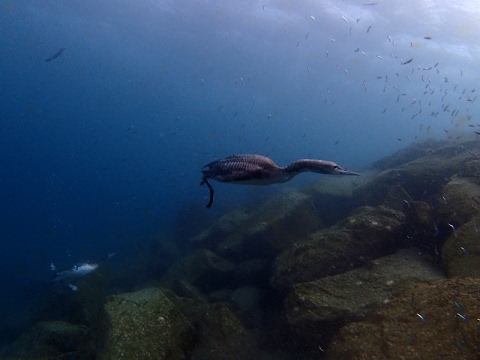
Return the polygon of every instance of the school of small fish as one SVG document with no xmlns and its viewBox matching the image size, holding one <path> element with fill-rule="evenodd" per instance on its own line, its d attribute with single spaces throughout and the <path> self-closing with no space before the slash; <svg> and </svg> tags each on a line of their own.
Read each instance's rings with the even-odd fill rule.
<svg viewBox="0 0 480 360">
<path fill-rule="evenodd" d="M 441 63 L 437 61 L 426 63 L 416 59 L 415 54 L 422 46 L 434 41 L 434 36 L 427 34 L 418 34 L 410 40 L 401 39 L 395 40 L 393 35 L 389 34 L 380 35 L 386 40 L 383 45 L 391 49 L 389 54 L 373 54 L 359 46 L 353 47 L 351 51 L 367 61 L 378 62 L 378 73 L 364 78 L 361 82 L 361 92 L 372 94 L 380 92 L 394 94 L 395 103 L 391 102 L 388 106 L 382 108 L 379 113 L 386 117 L 390 117 L 394 114 L 399 114 L 406 120 L 410 119 L 418 129 L 420 134 L 431 135 L 436 131 L 433 122 L 435 118 L 448 119 L 453 127 L 466 126 L 473 128 L 480 127 L 480 123 L 474 124 L 471 106 L 477 101 L 476 89 L 461 86 L 464 71 L 459 68 L 455 79 L 451 74 L 451 69 L 446 70 L 444 75 Z M 370 21 L 338 13 L 338 27 L 345 27 L 345 33 L 353 39 L 357 38 L 360 43 L 368 42 L 374 32 L 376 40 L 381 29 Z M 339 38 L 327 37 L 332 45 L 324 49 L 324 58 L 320 59 L 305 68 L 306 72 L 315 76 L 315 67 L 319 66 L 324 69 L 329 66 L 334 70 L 342 73 L 353 80 L 358 74 L 358 67 L 350 69 L 345 65 L 340 65 L 341 59 L 335 60 L 335 52 L 341 44 Z M 296 48 L 319 41 L 325 40 L 325 34 L 307 30 L 302 37 L 293 38 L 287 28 L 282 28 L 283 35 L 291 41 Z M 334 106 L 342 94 L 333 94 L 328 86 L 322 99 L 324 103 Z M 315 24 L 322 21 L 321 14 L 310 14 L 305 17 L 305 21 Z M 245 86 L 252 80 L 249 76 L 235 78 L 235 85 L 240 86 Z M 405 80 L 417 86 L 414 94 L 404 89 Z M 375 2 L 365 2 L 360 5 L 374 9 L 379 4 Z M 271 112 L 265 115 L 266 119 L 275 119 L 275 114 Z M 382 67 L 382 63 L 392 65 L 398 64 L 395 70 L 391 72 L 392 66 Z M 403 136 L 391 136 L 398 141 L 404 141 Z M 447 137 L 451 137 L 448 129 L 442 128 Z M 268 7 L 262 5 L 262 11 L 269 11 Z M 480 137 L 480 130 L 472 132 Z M 338 144 L 341 140 L 335 140 L 332 145 Z M 462 135 L 455 134 L 457 139 Z M 252 99 L 254 107 L 256 99 Z M 287 89 L 282 92 L 287 95 Z M 233 112 L 235 117 L 239 112 Z"/>
</svg>

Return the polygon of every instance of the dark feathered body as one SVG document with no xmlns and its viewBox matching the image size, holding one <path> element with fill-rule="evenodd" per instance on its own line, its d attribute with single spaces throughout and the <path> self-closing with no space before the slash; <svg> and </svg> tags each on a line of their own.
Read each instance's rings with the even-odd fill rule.
<svg viewBox="0 0 480 360">
<path fill-rule="evenodd" d="M 209 163 L 202 169 L 203 177 L 212 179 L 223 182 L 234 182 L 239 184 L 262 185 L 288 181 L 291 177 L 285 178 L 284 169 L 276 165 L 270 158 L 259 155 L 235 155 Z"/>
</svg>

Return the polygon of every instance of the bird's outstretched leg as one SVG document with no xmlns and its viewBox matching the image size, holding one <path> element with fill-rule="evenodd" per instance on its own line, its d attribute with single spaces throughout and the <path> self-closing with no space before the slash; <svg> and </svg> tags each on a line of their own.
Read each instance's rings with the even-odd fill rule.
<svg viewBox="0 0 480 360">
<path fill-rule="evenodd" d="M 205 206 L 208 208 L 210 208 L 212 206 L 214 199 L 214 190 L 210 183 L 208 181 L 206 177 L 204 177 L 201 182 L 200 185 L 202 185 L 205 183 L 209 189 L 210 193 L 210 198 L 208 204 Z"/>
</svg>

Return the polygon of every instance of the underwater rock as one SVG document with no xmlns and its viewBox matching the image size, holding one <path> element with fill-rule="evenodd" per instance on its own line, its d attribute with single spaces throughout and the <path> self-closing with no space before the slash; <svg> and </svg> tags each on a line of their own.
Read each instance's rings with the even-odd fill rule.
<svg viewBox="0 0 480 360">
<path fill-rule="evenodd" d="M 338 328 L 349 322 L 362 320 L 369 317 L 375 305 L 388 304 L 394 296 L 398 295 L 413 283 L 426 282 L 445 278 L 442 272 L 419 254 L 418 250 L 403 249 L 392 255 L 371 261 L 361 268 L 352 271 L 310 282 L 297 284 L 290 290 L 285 302 L 285 314 L 292 341 L 302 344 L 309 344 L 312 349 L 316 349 L 319 344 L 325 345 Z"/>
<path fill-rule="evenodd" d="M 232 290 L 228 289 L 221 289 L 223 290 L 219 290 L 211 292 L 208 296 L 211 302 L 224 302 L 228 301 L 232 292 Z"/>
<path fill-rule="evenodd" d="M 302 193 L 309 195 L 312 199 L 317 210 L 317 215 L 321 220 L 324 226 L 328 227 L 333 225 L 340 220 L 345 217 L 355 208 L 351 198 L 354 187 L 359 185 L 368 181 L 368 176 L 362 173 L 362 177 L 324 177 L 320 180 L 316 181 L 302 190 Z"/>
<path fill-rule="evenodd" d="M 480 186 L 473 182 L 471 178 L 467 178 L 455 176 L 443 187 L 441 192 L 437 199 L 437 207 L 436 218 L 443 227 L 447 228 L 448 231 L 453 233 L 452 229 L 447 227 L 448 223 L 456 227 L 459 227 L 470 220 L 473 216 L 479 212 L 480 208 Z"/>
<path fill-rule="evenodd" d="M 313 202 L 312 196 L 294 192 L 287 194 L 283 194 L 267 201 L 258 208 L 248 214 L 238 209 L 232 213 L 237 215 L 223 216 L 213 227 L 203 232 L 191 241 L 198 246 L 206 247 L 229 259 L 237 261 L 265 257 L 272 257 L 289 245 L 293 240 L 320 228 L 322 225 Z"/>
<path fill-rule="evenodd" d="M 389 156 L 387 156 L 375 162 L 368 167 L 369 168 L 381 170 L 385 170 L 397 167 L 412 161 L 428 155 L 434 151 L 448 144 L 448 142 L 434 139 L 426 139 L 426 140 L 415 142 L 411 144 L 405 148 L 400 150 Z"/>
<path fill-rule="evenodd" d="M 316 280 L 328 276 L 345 272 L 361 266 L 370 260 L 391 254 L 397 250 L 403 236 L 406 218 L 403 213 L 384 206 L 376 207 L 363 207 L 355 210 L 349 217 L 326 229 L 318 231 L 312 234 L 303 241 L 298 240 L 279 255 L 275 262 L 271 284 L 275 287 L 281 289 L 288 289 L 294 284 Z"/>
<path fill-rule="evenodd" d="M 192 253 L 184 257 L 172 266 L 162 278 L 160 282 L 161 286 L 169 289 L 175 292 L 180 291 L 185 287 L 178 288 L 178 281 L 182 280 L 193 285 L 198 288 L 200 292 L 207 293 L 226 287 L 231 281 L 233 277 L 233 273 L 236 268 L 235 264 L 220 257 L 214 253 L 208 250 L 197 250 Z"/>
<path fill-rule="evenodd" d="M 176 281 L 175 285 L 176 295 L 189 298 L 204 304 L 209 304 L 209 297 L 203 294 L 194 286 L 188 282 L 184 280 L 180 279 L 181 280 Z"/>
<path fill-rule="evenodd" d="M 434 246 L 432 240 L 438 231 L 435 224 L 433 211 L 427 203 L 422 201 L 414 201 L 401 186 L 395 185 L 390 188 L 384 203 L 384 205 L 396 210 L 401 211 L 406 215 L 405 237 L 402 241 L 402 247 L 414 246 L 429 250 L 431 253 Z"/>
<path fill-rule="evenodd" d="M 255 286 L 264 287 L 268 286 L 269 279 L 271 274 L 271 263 L 263 259 L 251 259 L 246 261 L 239 264 L 234 274 L 236 281 L 239 285 L 251 285 Z"/>
<path fill-rule="evenodd" d="M 78 358 L 86 358 L 94 352 L 93 343 L 89 329 L 84 325 L 77 325 L 68 323 L 61 321 L 53 321 L 51 322 L 40 322 L 24 332 L 12 345 L 9 354 L 8 359 L 45 359 L 73 357 Z"/>
<path fill-rule="evenodd" d="M 172 293 L 167 296 L 168 290 L 148 288 L 141 291 L 110 296 L 105 301 L 105 309 L 109 323 L 109 328 L 105 345 L 105 349 L 102 354 L 102 359 L 153 359 L 157 360 L 178 359 L 185 358 L 185 351 L 193 347 L 196 336 L 196 330 L 190 322 L 182 313 L 179 306 L 169 298 L 177 299 Z"/>
<path fill-rule="evenodd" d="M 240 206 L 228 212 L 215 221 L 214 225 L 202 231 L 197 235 L 191 239 L 192 245 L 200 247 L 213 249 L 218 241 L 231 234 L 241 230 L 252 215 L 244 206 Z"/>
<path fill-rule="evenodd" d="M 261 327 L 263 318 L 262 305 L 266 291 L 260 288 L 251 286 L 244 286 L 236 289 L 230 296 L 231 302 L 235 304 L 238 310 L 236 313 L 242 321 L 243 325 L 248 329 L 258 328 Z"/>
<path fill-rule="evenodd" d="M 246 286 L 235 289 L 230 296 L 233 303 L 235 303 L 240 310 L 248 311 L 249 310 L 259 310 L 264 294 L 264 290 L 256 287 L 250 286 Z"/>
<path fill-rule="evenodd" d="M 470 359 L 478 359 L 478 340 L 480 336 L 480 329 L 476 324 L 480 314 L 480 306 L 478 302 L 478 290 L 480 286 L 480 280 L 472 278 L 457 278 L 449 280 L 439 280 L 431 283 L 417 284 L 407 289 L 400 295 L 382 308 L 378 309 L 363 322 L 351 323 L 342 328 L 334 337 L 327 351 L 327 359 L 356 359 L 360 360 L 401 359 L 443 359 L 447 360 Z"/>
<path fill-rule="evenodd" d="M 445 242 L 441 250 L 442 263 L 446 270 L 448 277 L 480 277 L 480 231 L 477 225 L 477 216 L 457 229 L 455 231 Z"/>
<path fill-rule="evenodd" d="M 391 187 L 398 185 L 402 187 L 409 195 L 413 200 L 423 200 L 437 195 L 440 191 L 443 185 L 455 174 L 463 174 L 466 170 L 465 165 L 472 161 L 471 149 L 480 150 L 480 144 L 477 142 L 466 142 L 461 145 L 448 143 L 445 147 L 439 148 L 425 156 L 382 172 L 371 181 L 354 189 L 352 198 L 353 202 L 359 206 L 366 205 L 372 206 L 382 204 L 387 196 Z"/>
<path fill-rule="evenodd" d="M 219 303 L 209 305 L 199 305 L 193 306 L 188 304 L 183 308 L 184 313 L 195 325 L 198 335 L 195 344 L 195 348 L 190 351 L 188 355 L 188 359 L 230 359 L 241 360 L 262 359 L 266 358 L 259 349 L 258 338 L 255 333 L 248 332 L 234 313 L 224 304 Z"/>
</svg>

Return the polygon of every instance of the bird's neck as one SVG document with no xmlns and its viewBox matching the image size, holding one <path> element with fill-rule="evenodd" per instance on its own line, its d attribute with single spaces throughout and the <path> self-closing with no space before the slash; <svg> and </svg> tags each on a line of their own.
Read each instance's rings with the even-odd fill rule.
<svg viewBox="0 0 480 360">
<path fill-rule="evenodd" d="M 289 174 L 292 174 L 292 177 L 302 172 L 309 171 L 310 171 L 311 165 L 309 161 L 310 160 L 297 160 L 284 168 L 284 171 Z"/>
</svg>

